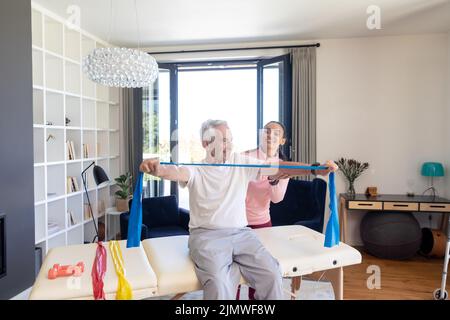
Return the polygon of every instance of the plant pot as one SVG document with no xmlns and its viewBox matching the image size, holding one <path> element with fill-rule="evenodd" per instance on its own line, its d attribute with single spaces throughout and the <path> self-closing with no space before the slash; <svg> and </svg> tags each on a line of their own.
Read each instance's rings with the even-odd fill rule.
<svg viewBox="0 0 450 320">
<path fill-rule="evenodd" d="M 116 207 L 117 211 L 122 212 L 128 212 L 129 210 L 129 199 L 116 199 Z"/>
</svg>

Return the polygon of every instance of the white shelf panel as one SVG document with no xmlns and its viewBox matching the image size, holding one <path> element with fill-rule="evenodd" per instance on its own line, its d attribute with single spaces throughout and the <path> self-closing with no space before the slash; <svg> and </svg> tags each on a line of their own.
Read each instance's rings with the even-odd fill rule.
<svg viewBox="0 0 450 320">
<path fill-rule="evenodd" d="M 44 99 L 43 90 L 37 89 L 33 89 L 33 122 L 34 124 L 43 125 L 44 123 Z"/>
<path fill-rule="evenodd" d="M 35 46 L 41 47 L 43 46 L 43 42 L 42 19 L 42 15 L 39 11 L 35 10 L 32 10 L 32 44 Z"/>
<path fill-rule="evenodd" d="M 79 63 L 81 59 L 81 45 L 80 41 L 81 39 L 81 35 L 78 31 L 65 26 L 64 30 L 65 34 L 65 57 Z"/>
<path fill-rule="evenodd" d="M 57 201 L 51 202 L 47 204 L 48 212 L 47 224 L 48 230 L 48 237 L 53 236 L 62 231 L 66 229 L 66 214 L 65 201 L 66 200 L 62 199 Z M 49 229 L 50 225 L 55 225 L 56 228 L 51 227 L 53 228 Z"/>
<path fill-rule="evenodd" d="M 65 166 L 63 165 L 55 165 L 47 167 L 47 199 L 50 201 L 52 197 L 54 198 L 64 196 L 66 192 L 65 190 L 66 182 L 65 170 Z"/>
<path fill-rule="evenodd" d="M 47 16 L 44 16 L 44 24 L 45 44 L 44 48 L 49 51 L 62 55 L 63 53 L 63 24 Z"/>
<path fill-rule="evenodd" d="M 82 125 L 83 129 L 94 128 L 95 128 L 96 120 L 95 116 L 96 116 L 96 108 L 95 102 L 91 100 L 83 99 L 82 102 Z"/>
<path fill-rule="evenodd" d="M 96 43 L 94 39 L 91 38 L 84 35 L 82 35 L 81 39 L 82 57 L 84 57 L 91 53 L 96 47 Z"/>
<path fill-rule="evenodd" d="M 119 158 L 115 158 L 110 160 L 110 164 L 109 167 L 110 173 L 109 177 L 111 181 L 112 181 L 120 175 L 120 165 Z"/>
<path fill-rule="evenodd" d="M 47 128 L 46 131 L 46 140 L 47 156 L 47 162 L 57 162 L 65 160 L 65 143 L 64 130 L 55 128 L 57 129 L 52 128 L 52 129 Z"/>
<path fill-rule="evenodd" d="M 95 101 L 96 100 L 95 95 L 95 83 L 93 82 L 83 73 L 82 76 L 82 93 L 83 97 L 91 98 L 91 99 Z"/>
<path fill-rule="evenodd" d="M 66 111 L 65 117 L 67 117 L 70 121 L 66 129 L 80 129 L 81 127 L 81 98 L 66 95 L 65 97 Z"/>
<path fill-rule="evenodd" d="M 50 89 L 59 90 L 57 91 L 63 92 L 64 87 L 63 68 L 63 59 L 47 53 L 45 55 L 45 78 L 46 76 L 45 86 Z"/>
<path fill-rule="evenodd" d="M 110 132 L 109 136 L 110 140 L 110 148 L 109 153 L 112 155 L 117 155 L 119 154 L 120 138 L 119 132 Z"/>
<path fill-rule="evenodd" d="M 45 204 L 35 206 L 35 243 L 37 243 L 46 237 L 46 213 Z"/>
<path fill-rule="evenodd" d="M 109 128 L 112 130 L 118 130 L 120 126 L 119 119 L 120 119 L 120 115 L 119 112 L 120 112 L 119 108 L 111 107 L 110 105 L 109 112 L 109 117 L 110 115 L 109 124 Z"/>
<path fill-rule="evenodd" d="M 36 86 L 43 86 L 44 84 L 43 56 L 42 52 L 38 50 L 33 50 L 32 53 L 33 76 L 33 84 Z"/>
<path fill-rule="evenodd" d="M 45 183 L 45 167 L 35 167 L 34 170 L 34 201 L 36 202 L 40 202 L 45 200 L 46 198 Z"/>
<path fill-rule="evenodd" d="M 34 135 L 34 139 L 33 144 L 34 142 L 34 162 L 37 163 L 41 163 L 45 162 L 45 144 L 44 129 L 42 128 L 33 128 Z"/>
<path fill-rule="evenodd" d="M 103 101 L 108 101 L 109 97 L 109 87 L 104 86 L 100 84 L 97 84 L 96 87 L 96 98 Z"/>
<path fill-rule="evenodd" d="M 109 113 L 109 105 L 105 103 L 99 102 L 97 102 L 96 107 L 97 114 L 96 117 L 97 121 L 97 125 L 96 127 L 101 130 L 102 129 L 109 129 L 109 122 L 110 118 Z"/>
<path fill-rule="evenodd" d="M 83 211 L 82 194 L 78 193 L 75 195 L 67 198 L 68 224 L 69 227 L 73 227 L 75 225 L 79 225 L 83 220 Z M 71 219 L 70 220 L 69 210 L 71 213 L 72 217 L 74 225 L 73 226 Z"/>
<path fill-rule="evenodd" d="M 95 159 L 97 157 L 96 152 L 96 140 L 95 135 L 96 137 L 96 132 L 94 131 L 83 131 L 83 158 L 86 159 L 93 158 Z M 87 156 L 85 153 L 87 150 Z"/>
<path fill-rule="evenodd" d="M 70 62 L 66 61 L 65 64 L 65 89 L 66 91 L 75 95 L 79 95 L 81 92 L 81 72 L 80 65 Z"/>
<path fill-rule="evenodd" d="M 63 127 L 65 122 L 64 117 L 64 97 L 62 94 L 50 92 L 46 92 L 46 125 L 51 126 L 59 127 Z"/>
<path fill-rule="evenodd" d="M 109 132 L 105 131 L 101 131 L 97 132 L 97 157 L 101 158 L 105 158 L 109 156 Z"/>
</svg>

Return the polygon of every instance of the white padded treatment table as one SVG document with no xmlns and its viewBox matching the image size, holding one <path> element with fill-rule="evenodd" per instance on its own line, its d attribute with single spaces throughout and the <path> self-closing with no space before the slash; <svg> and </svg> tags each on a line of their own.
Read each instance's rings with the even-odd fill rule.
<svg viewBox="0 0 450 320">
<path fill-rule="evenodd" d="M 126 240 L 119 241 L 122 250 L 126 273 L 126 277 L 133 290 L 133 298 L 137 299 L 174 294 L 179 295 L 188 292 L 200 290 L 201 286 L 196 276 L 193 263 L 189 256 L 188 241 L 188 236 L 167 237 L 142 240 L 140 248 L 126 248 Z M 302 226 L 292 225 L 257 229 L 253 230 L 268 250 L 280 263 L 283 273 L 283 277 L 298 279 L 298 277 L 320 271 L 326 271 L 326 277 L 332 283 L 336 299 L 343 299 L 343 267 L 361 263 L 361 254 L 355 249 L 343 243 L 331 248 L 323 247 L 324 235 Z M 54 248 L 49 251 L 43 263 L 30 295 L 30 299 L 93 299 L 91 272 L 96 250 L 98 244 L 84 244 Z M 56 262 L 62 265 L 69 264 L 75 264 L 82 260 L 85 264 L 85 270 L 81 277 L 64 277 L 51 280 L 47 278 L 48 271 Z M 118 279 L 113 264 L 108 244 L 104 242 L 107 252 L 107 269 L 104 280 L 104 290 L 107 299 L 114 299 L 117 287 Z M 245 284 L 244 279 L 240 281 Z"/>
</svg>

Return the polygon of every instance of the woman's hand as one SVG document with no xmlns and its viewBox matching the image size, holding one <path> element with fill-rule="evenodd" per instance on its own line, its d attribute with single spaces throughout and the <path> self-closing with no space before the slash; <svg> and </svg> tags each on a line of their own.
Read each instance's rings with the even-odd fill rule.
<svg viewBox="0 0 450 320">
<path fill-rule="evenodd" d="M 154 176 L 159 177 L 161 173 L 161 167 L 159 158 L 151 158 L 149 159 L 145 159 L 140 165 L 139 170 L 145 173 L 147 173 Z"/>
<path fill-rule="evenodd" d="M 325 170 L 318 170 L 316 171 L 318 175 L 327 175 L 331 172 L 336 172 L 339 168 L 337 164 L 332 160 L 327 160 L 325 164 L 321 165 L 322 166 L 329 167 Z"/>
<path fill-rule="evenodd" d="M 337 164 L 332 160 L 328 160 L 324 165 L 328 167 L 328 171 L 331 172 L 336 172 L 339 168 Z"/>
</svg>

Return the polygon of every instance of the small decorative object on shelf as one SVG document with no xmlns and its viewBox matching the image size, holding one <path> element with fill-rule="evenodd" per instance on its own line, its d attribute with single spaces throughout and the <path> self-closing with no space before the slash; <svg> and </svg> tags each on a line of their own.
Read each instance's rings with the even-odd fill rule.
<svg viewBox="0 0 450 320">
<path fill-rule="evenodd" d="M 48 122 L 47 120 L 46 125 L 51 126 L 53 125 L 53 122 L 49 121 Z"/>
<path fill-rule="evenodd" d="M 123 174 L 117 178 L 115 178 L 117 185 L 120 189 L 121 190 L 116 191 L 115 194 L 117 196 L 116 201 L 116 207 L 118 211 L 124 212 L 129 211 L 129 207 L 128 204 L 131 194 L 131 178 L 132 178 L 131 174 L 128 172 L 125 174 Z"/>
<path fill-rule="evenodd" d="M 370 197 L 374 197 L 377 196 L 377 187 L 368 187 L 366 190 L 366 196 Z"/>
<path fill-rule="evenodd" d="M 352 196 L 355 195 L 354 182 L 365 170 L 369 168 L 369 162 L 362 163 L 356 160 L 352 159 L 340 158 L 339 160 L 335 161 L 339 168 L 339 171 L 343 173 L 346 178 L 348 182 L 347 194 Z"/>
<path fill-rule="evenodd" d="M 56 137 L 54 135 L 50 134 L 49 134 L 46 140 L 47 142 L 51 139 L 56 139 Z"/>
<path fill-rule="evenodd" d="M 67 117 L 65 117 L 65 123 L 67 127 L 70 123 L 72 121 Z"/>
</svg>

